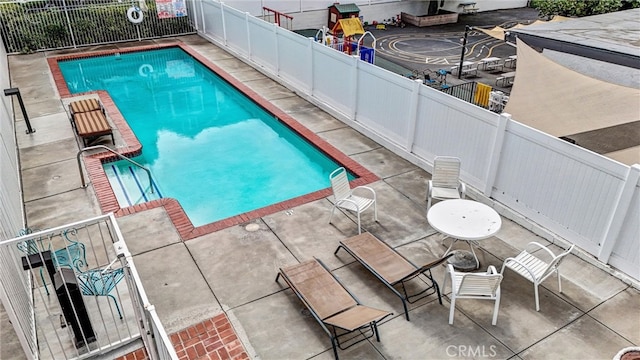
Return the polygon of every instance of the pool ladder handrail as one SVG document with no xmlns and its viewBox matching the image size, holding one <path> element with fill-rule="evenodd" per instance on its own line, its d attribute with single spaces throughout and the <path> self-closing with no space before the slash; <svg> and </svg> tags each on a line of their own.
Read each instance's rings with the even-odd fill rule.
<svg viewBox="0 0 640 360">
<path fill-rule="evenodd" d="M 122 159 L 127 161 L 132 164 L 142 169 L 147 173 L 149 181 L 149 186 L 151 193 L 154 193 L 153 186 L 152 178 L 150 170 L 137 162 L 131 159 L 126 157 L 110 148 L 104 145 L 97 145 L 93 146 L 87 147 L 81 149 L 77 154 L 77 161 L 79 169 L 82 185 L 84 189 L 87 185 L 85 182 L 84 174 L 82 170 L 80 155 L 84 152 L 89 150 L 102 149 L 106 150 L 117 156 Z"/>
</svg>

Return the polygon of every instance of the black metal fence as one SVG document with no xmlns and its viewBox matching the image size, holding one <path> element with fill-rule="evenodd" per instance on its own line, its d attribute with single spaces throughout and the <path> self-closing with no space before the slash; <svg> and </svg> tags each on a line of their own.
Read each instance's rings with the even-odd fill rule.
<svg viewBox="0 0 640 360">
<path fill-rule="evenodd" d="M 47 1 L 18 1 L 0 2 L 0 34 L 3 38 L 7 53 L 28 53 L 41 50 L 71 48 L 90 45 L 139 40 L 195 33 L 187 16 L 159 19 L 157 13 L 155 1 L 147 1 L 148 11 L 144 11 L 142 21 L 134 24 L 128 17 L 128 10 L 139 5 L 139 1 L 97 0 L 51 0 Z"/>
<path fill-rule="evenodd" d="M 448 94 L 465 101 L 471 103 L 482 106 L 475 102 L 474 99 L 475 91 L 476 93 L 477 83 L 475 82 L 469 82 L 461 84 L 450 86 L 441 90 Z"/>
<path fill-rule="evenodd" d="M 509 94 L 504 92 L 495 90 L 490 86 L 485 84 L 474 82 L 469 82 L 461 84 L 441 88 L 441 91 L 465 101 L 495 112 L 502 112 L 509 98 Z"/>
</svg>

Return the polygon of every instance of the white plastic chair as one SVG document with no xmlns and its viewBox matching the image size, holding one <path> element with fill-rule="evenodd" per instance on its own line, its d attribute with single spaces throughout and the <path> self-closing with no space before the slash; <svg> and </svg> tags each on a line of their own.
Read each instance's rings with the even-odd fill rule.
<svg viewBox="0 0 640 360">
<path fill-rule="evenodd" d="M 541 283 L 555 272 L 557 275 L 559 292 L 562 293 L 561 283 L 561 279 L 558 267 L 562 261 L 571 251 L 575 245 L 573 245 L 565 251 L 557 256 L 550 250 L 546 247 L 536 242 L 530 242 L 523 251 L 514 258 L 512 257 L 505 259 L 501 271 L 503 274 L 505 267 L 509 268 L 533 283 L 535 296 L 536 311 L 539 311 L 539 294 L 538 287 Z M 547 254 L 549 260 L 547 263 L 532 253 L 536 250 L 540 250 L 540 254 Z"/>
<path fill-rule="evenodd" d="M 432 199 L 444 200 L 447 199 L 465 199 L 466 185 L 459 180 L 460 172 L 460 166 L 461 162 L 459 158 L 446 156 L 439 156 L 434 158 L 434 164 L 432 178 L 428 181 L 427 198 L 427 211 L 431 208 Z"/>
<path fill-rule="evenodd" d="M 347 173 L 344 167 L 340 167 L 332 172 L 329 176 L 335 199 L 334 205 L 331 212 L 329 223 L 331 222 L 335 209 L 340 208 L 352 211 L 357 214 L 358 229 L 358 233 L 361 234 L 361 213 L 373 205 L 374 211 L 374 220 L 378 220 L 377 215 L 376 194 L 372 188 L 364 186 L 359 186 L 353 189 L 350 188 Z M 355 195 L 354 192 L 358 192 L 364 196 Z"/>
<path fill-rule="evenodd" d="M 495 301 L 493 316 L 492 325 L 496 325 L 501 293 L 500 284 L 503 278 L 502 274 L 499 274 L 493 265 L 489 266 L 486 273 L 476 273 L 456 272 L 452 264 L 448 263 L 443 285 L 443 292 L 445 291 L 447 278 L 451 279 L 452 286 L 449 320 L 449 324 L 453 324 L 456 299 L 482 299 Z"/>
</svg>

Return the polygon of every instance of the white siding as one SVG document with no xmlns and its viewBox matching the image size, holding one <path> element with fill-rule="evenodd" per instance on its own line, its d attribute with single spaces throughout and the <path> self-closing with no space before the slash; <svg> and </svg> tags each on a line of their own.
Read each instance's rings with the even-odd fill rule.
<svg viewBox="0 0 640 360">
<path fill-rule="evenodd" d="M 19 178 L 17 145 L 16 147 L 15 134 L 14 117 L 12 104 L 13 96 L 1 96 L 0 105 L 0 240 L 9 239 L 15 236 L 19 230 L 23 227 L 24 222 L 23 218 L 22 195 Z M 11 87 L 9 76 L 8 59 L 2 39 L 0 39 L 0 85 L 2 89 L 7 89 Z"/>
</svg>

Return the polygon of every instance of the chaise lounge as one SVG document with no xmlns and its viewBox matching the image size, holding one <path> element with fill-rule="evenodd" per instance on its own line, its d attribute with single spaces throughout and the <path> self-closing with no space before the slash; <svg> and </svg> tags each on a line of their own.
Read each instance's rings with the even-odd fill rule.
<svg viewBox="0 0 640 360">
<path fill-rule="evenodd" d="M 83 141 L 84 146 L 86 146 L 99 137 L 106 135 L 110 135 L 113 144 L 115 145 L 113 131 L 106 117 L 104 109 L 97 99 L 85 99 L 72 102 L 69 104 L 70 118 L 72 126 L 78 135 Z"/>
<path fill-rule="evenodd" d="M 343 350 L 351 346 L 375 335 L 378 342 L 380 341 L 377 327 L 377 323 L 393 313 L 362 305 L 339 281 L 326 267 L 321 261 L 315 258 L 304 262 L 281 269 L 276 278 L 276 282 L 281 276 L 307 308 L 329 336 L 331 340 L 335 359 L 338 359 L 337 347 Z M 346 340 L 341 340 L 346 336 Z"/>
<path fill-rule="evenodd" d="M 334 253 L 335 256 L 341 248 L 346 251 L 381 281 L 396 295 L 402 300 L 406 318 L 409 322 L 409 315 L 407 303 L 412 303 L 437 292 L 439 302 L 442 306 L 441 294 L 437 283 L 433 278 L 431 271 L 432 268 L 446 261 L 453 253 L 420 267 L 415 265 L 388 245 L 369 233 L 364 233 L 342 241 Z M 417 293 L 409 294 L 406 287 L 405 283 L 419 276 L 423 275 L 430 281 L 431 285 Z M 394 287 L 399 284 L 402 289 L 402 293 Z"/>
</svg>

